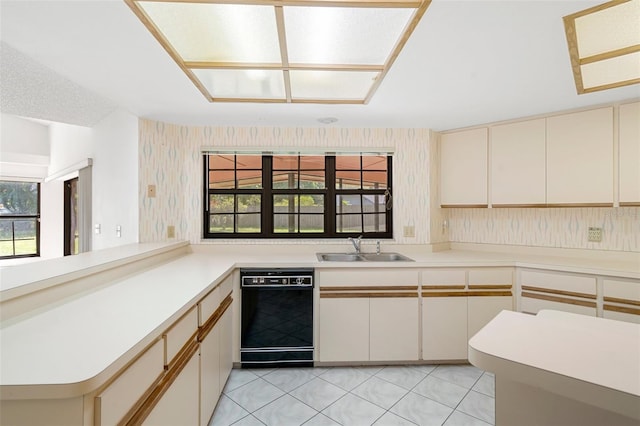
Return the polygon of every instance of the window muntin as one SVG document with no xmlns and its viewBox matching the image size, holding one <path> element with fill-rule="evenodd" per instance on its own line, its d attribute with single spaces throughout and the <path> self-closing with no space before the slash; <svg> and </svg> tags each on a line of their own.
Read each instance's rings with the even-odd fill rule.
<svg viewBox="0 0 640 426">
<path fill-rule="evenodd" d="M 36 182 L 22 182 L 0 181 L 0 258 L 39 256 L 40 206 L 40 184 Z"/>
<path fill-rule="evenodd" d="M 204 238 L 211 238 L 290 238 L 317 237 L 340 238 L 362 235 L 366 238 L 392 238 L 391 185 L 391 157 L 386 155 L 340 155 L 336 156 L 280 154 L 265 156 L 234 154 L 205 154 L 205 194 L 209 203 L 204 213 Z"/>
</svg>

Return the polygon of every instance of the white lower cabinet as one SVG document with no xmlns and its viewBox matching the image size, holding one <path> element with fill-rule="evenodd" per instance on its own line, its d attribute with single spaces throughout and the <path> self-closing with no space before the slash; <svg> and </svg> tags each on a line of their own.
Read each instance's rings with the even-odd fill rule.
<svg viewBox="0 0 640 426">
<path fill-rule="evenodd" d="M 462 360 L 467 359 L 467 297 L 463 296 L 453 297 L 423 297 L 422 302 L 422 358 L 429 361 L 446 360 Z"/>
<path fill-rule="evenodd" d="M 417 360 L 419 356 L 418 338 L 419 330 L 419 309 L 417 297 L 399 297 L 395 298 L 369 298 L 370 322 L 370 330 L 369 361 L 394 361 Z"/>
<path fill-rule="evenodd" d="M 220 378 L 221 374 L 220 349 L 220 331 L 219 327 L 214 327 L 200 344 L 200 426 L 207 426 L 221 392 L 221 382 Z"/>
<path fill-rule="evenodd" d="M 164 341 L 160 338 L 150 347 L 120 376 L 95 398 L 94 413 L 94 426 L 101 426 L 116 425 L 124 417 L 152 386 L 157 379 L 164 373 Z"/>
<path fill-rule="evenodd" d="M 320 313 L 319 360 L 323 362 L 354 361 L 363 361 L 369 359 L 369 299 L 365 297 L 359 298 L 324 298 L 320 298 Z"/>
<path fill-rule="evenodd" d="M 640 324 L 640 280 L 628 280 L 605 278 L 603 281 L 603 317 L 623 321 L 636 323 Z"/>
<path fill-rule="evenodd" d="M 596 284 L 597 280 L 595 276 L 563 273 L 550 271 L 522 270 L 520 276 L 520 304 L 519 309 L 523 312 L 535 314 L 542 309 L 549 309 L 593 316 L 597 315 L 597 300 Z"/>
<path fill-rule="evenodd" d="M 468 338 L 472 337 L 498 314 L 503 310 L 513 310 L 513 296 L 469 296 L 467 303 L 467 310 L 468 314 L 467 323 L 467 330 Z"/>
<path fill-rule="evenodd" d="M 155 426 L 198 425 L 199 423 L 200 412 L 199 407 L 199 377 L 200 373 L 198 352 L 195 352 L 177 376 L 174 381 L 143 422 L 144 425 Z"/>
<path fill-rule="evenodd" d="M 232 352 L 232 310 L 230 306 L 224 313 L 220 319 L 218 325 L 220 336 L 220 352 L 219 361 L 220 369 L 219 380 L 220 384 L 219 387 L 222 392 L 233 367 Z"/>
</svg>

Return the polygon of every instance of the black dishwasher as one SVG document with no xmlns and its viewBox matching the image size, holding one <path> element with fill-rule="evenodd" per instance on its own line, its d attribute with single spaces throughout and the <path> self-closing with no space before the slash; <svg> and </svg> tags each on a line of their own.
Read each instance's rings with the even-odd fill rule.
<svg viewBox="0 0 640 426">
<path fill-rule="evenodd" d="M 313 366 L 313 300 L 314 268 L 242 268 L 240 272 L 242 301 L 241 302 L 241 364 L 243 368 L 301 366 Z"/>
</svg>

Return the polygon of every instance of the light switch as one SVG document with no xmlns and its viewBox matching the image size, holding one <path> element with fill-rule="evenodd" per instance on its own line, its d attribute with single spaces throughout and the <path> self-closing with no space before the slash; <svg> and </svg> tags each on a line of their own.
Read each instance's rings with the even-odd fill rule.
<svg viewBox="0 0 640 426">
<path fill-rule="evenodd" d="M 116 237 L 120 238 L 121 236 L 121 227 L 122 226 L 118 225 L 116 227 Z"/>
<path fill-rule="evenodd" d="M 94 229 L 95 234 L 100 234 L 101 232 L 101 225 L 99 224 L 95 224 Z"/>
<path fill-rule="evenodd" d="M 175 238 L 175 226 L 170 225 L 168 226 L 167 227 L 167 237 L 170 238 Z"/>
</svg>

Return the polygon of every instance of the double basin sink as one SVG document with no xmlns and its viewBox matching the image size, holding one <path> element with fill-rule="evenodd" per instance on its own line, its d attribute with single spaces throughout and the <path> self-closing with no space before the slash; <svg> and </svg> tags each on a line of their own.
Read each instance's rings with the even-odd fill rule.
<svg viewBox="0 0 640 426">
<path fill-rule="evenodd" d="M 392 252 L 384 252 L 382 253 L 317 253 L 317 257 L 319 261 L 353 262 L 370 261 L 387 262 L 410 261 L 414 260 L 401 254 Z"/>
</svg>

